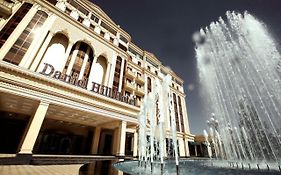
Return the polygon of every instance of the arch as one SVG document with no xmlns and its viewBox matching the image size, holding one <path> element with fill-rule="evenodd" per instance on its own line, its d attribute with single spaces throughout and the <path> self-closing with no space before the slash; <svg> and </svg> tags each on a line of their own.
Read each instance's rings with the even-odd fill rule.
<svg viewBox="0 0 281 175">
<path fill-rule="evenodd" d="M 77 78 L 81 79 L 85 79 L 89 78 L 90 72 L 94 57 L 94 52 L 91 46 L 83 41 L 79 41 L 75 43 L 72 48 L 69 55 L 64 68 L 63 73 L 68 73 L 72 76 L 78 76 Z M 67 72 L 69 66 L 71 66 L 71 71 L 69 72 Z M 72 62 L 71 64 L 71 60 L 73 60 Z"/>
<path fill-rule="evenodd" d="M 65 54 L 66 54 L 66 50 L 68 46 L 69 41 L 68 37 L 64 35 L 65 34 L 58 32 L 60 33 L 56 33 L 52 38 L 47 48 L 39 67 L 39 71 L 43 69 L 44 65 L 44 63 L 47 63 L 53 65 L 56 71 L 57 70 L 61 71 L 63 70 L 66 59 Z"/>
<path fill-rule="evenodd" d="M 107 67 L 107 61 L 106 57 L 105 57 L 101 55 L 99 57 L 98 55 L 97 61 L 93 66 L 94 74 L 92 78 L 92 81 L 97 83 L 99 84 L 103 84 L 105 83 L 105 79 Z"/>
</svg>

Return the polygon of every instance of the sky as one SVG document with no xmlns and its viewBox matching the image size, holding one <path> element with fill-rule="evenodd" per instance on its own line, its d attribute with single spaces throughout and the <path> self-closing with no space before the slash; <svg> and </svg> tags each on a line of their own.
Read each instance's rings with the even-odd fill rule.
<svg viewBox="0 0 281 175">
<path fill-rule="evenodd" d="M 253 15 L 263 22 L 271 34 L 275 39 L 279 47 L 281 43 L 281 0 L 177 0 L 173 1 L 169 0 L 103 0 L 92 0 L 93 3 L 97 5 L 118 25 L 124 30 L 130 34 L 132 38 L 132 42 L 142 49 L 153 53 L 161 61 L 163 65 L 168 66 L 178 75 L 184 80 L 184 85 L 186 96 L 187 109 L 189 120 L 190 129 L 192 134 L 202 134 L 203 130 L 207 128 L 206 122 L 212 115 L 204 112 L 202 101 L 205 99 L 199 95 L 200 84 L 198 76 L 196 60 L 194 47 L 196 47 L 192 39 L 193 34 L 201 28 L 209 25 L 212 21 L 216 21 L 221 15 L 225 20 L 225 14 L 228 10 L 242 13 L 246 11 Z"/>
</svg>

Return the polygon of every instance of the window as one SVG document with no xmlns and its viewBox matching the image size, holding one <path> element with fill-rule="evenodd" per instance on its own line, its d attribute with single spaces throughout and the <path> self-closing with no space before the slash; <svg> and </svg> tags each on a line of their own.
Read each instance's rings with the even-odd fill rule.
<svg viewBox="0 0 281 175">
<path fill-rule="evenodd" d="M 141 63 L 142 62 L 138 61 L 138 64 L 141 68 Z"/>
<path fill-rule="evenodd" d="M 179 112 L 181 123 L 181 128 L 182 132 L 185 132 L 184 125 L 183 117 L 183 113 L 182 109 L 181 100 L 180 96 L 178 96 L 179 111 Z"/>
<path fill-rule="evenodd" d="M 111 36 L 110 38 L 110 42 L 113 43 L 114 41 L 114 40 Z"/>
<path fill-rule="evenodd" d="M 151 78 L 149 77 L 147 77 L 147 89 L 148 93 L 152 91 L 152 84 L 151 86 L 152 82 L 151 84 Z"/>
<path fill-rule="evenodd" d="M 155 71 L 155 74 L 158 75 L 158 73 L 159 72 Z"/>
<path fill-rule="evenodd" d="M 48 16 L 45 12 L 41 11 L 38 11 L 34 16 L 25 29 L 22 33 L 9 51 L 6 55 L 4 59 L 4 61 L 6 61 L 16 65 L 18 65 L 21 61 L 32 42 L 38 33 L 37 34 L 38 29 L 40 29 L 44 23 Z"/>
<path fill-rule="evenodd" d="M 99 19 L 98 17 L 97 17 L 93 14 L 92 13 L 91 19 L 96 23 L 98 23 Z"/>
<path fill-rule="evenodd" d="M 93 24 L 90 24 L 90 29 L 94 31 L 95 27 Z"/>
<path fill-rule="evenodd" d="M 0 36 L 0 48 L 1 48 L 12 33 L 15 29 L 17 26 L 28 12 L 32 6 L 32 4 L 26 3 L 24 3 L 20 8 L 13 16 L 9 21 L 4 27 L 1 31 Z"/>
<path fill-rule="evenodd" d="M 174 107 L 175 116 L 176 126 L 176 130 L 179 131 L 180 131 L 179 123 L 178 114 L 177 99 L 175 93 L 173 93 L 173 97 Z"/>
<path fill-rule="evenodd" d="M 84 19 L 83 18 L 79 16 L 78 19 L 79 22 L 82 23 Z"/>
<path fill-rule="evenodd" d="M 118 56 L 117 56 L 115 69 L 114 76 L 113 87 L 117 88 L 118 90 L 119 84 L 120 74 L 121 72 L 122 58 Z"/>
<path fill-rule="evenodd" d="M 70 15 L 70 14 L 72 10 L 67 7 L 66 8 L 65 13 L 69 15 Z"/>
<path fill-rule="evenodd" d="M 76 55 L 74 63 L 72 68 L 71 73 L 70 75 L 73 76 L 73 75 L 78 76 L 80 73 L 84 59 L 88 49 L 90 50 L 89 55 L 89 56 L 85 69 L 83 76 L 84 79 L 88 78 L 89 76 L 90 71 L 93 59 L 93 52 L 89 45 L 85 43 L 81 42 L 79 42 L 74 45 L 71 51 L 67 61 L 64 69 L 63 72 L 65 74 L 69 65 L 74 52 L 78 44 L 79 44 L 77 55 Z"/>
<path fill-rule="evenodd" d="M 127 48 L 123 45 L 119 43 L 118 47 L 125 51 L 127 51 Z"/>
<path fill-rule="evenodd" d="M 147 66 L 147 68 L 150 72 L 151 69 L 150 66 Z"/>
<path fill-rule="evenodd" d="M 104 37 L 105 33 L 104 31 L 100 31 L 100 36 Z"/>
</svg>

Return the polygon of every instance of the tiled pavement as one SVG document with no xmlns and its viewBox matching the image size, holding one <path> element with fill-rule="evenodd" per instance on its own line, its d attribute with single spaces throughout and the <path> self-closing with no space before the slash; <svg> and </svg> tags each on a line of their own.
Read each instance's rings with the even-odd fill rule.
<svg viewBox="0 0 281 175">
<path fill-rule="evenodd" d="M 79 164 L 81 165 L 0 165 L 0 175 L 78 175 L 79 173 L 79 168 L 83 165 Z"/>
</svg>

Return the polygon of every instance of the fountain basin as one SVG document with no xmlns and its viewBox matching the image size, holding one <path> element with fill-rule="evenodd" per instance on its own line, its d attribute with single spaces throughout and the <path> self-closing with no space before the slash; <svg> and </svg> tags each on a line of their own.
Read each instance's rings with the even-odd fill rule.
<svg viewBox="0 0 281 175">
<path fill-rule="evenodd" d="M 224 175 L 235 175 L 239 174 L 246 175 L 276 175 L 281 173 L 279 169 L 278 164 L 274 163 L 267 163 L 258 162 L 260 163 L 250 162 L 252 163 L 246 162 L 234 162 L 218 160 L 206 159 L 181 159 L 179 166 L 179 174 L 182 175 L 219 175 L 217 174 Z M 135 175 L 161 175 L 161 168 L 160 162 L 153 162 L 153 167 L 152 169 L 149 161 L 145 166 L 143 161 L 142 166 L 139 166 L 139 161 L 124 161 L 122 162 L 118 162 L 113 165 L 115 168 L 128 174 Z M 164 161 L 164 166 L 163 175 L 176 175 L 176 166 L 174 161 Z"/>
</svg>

